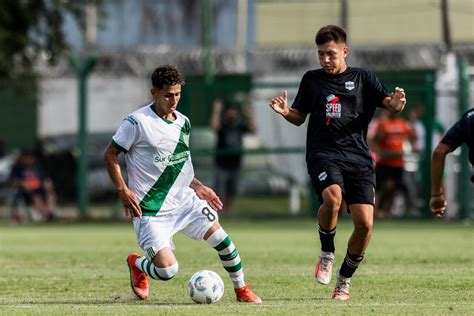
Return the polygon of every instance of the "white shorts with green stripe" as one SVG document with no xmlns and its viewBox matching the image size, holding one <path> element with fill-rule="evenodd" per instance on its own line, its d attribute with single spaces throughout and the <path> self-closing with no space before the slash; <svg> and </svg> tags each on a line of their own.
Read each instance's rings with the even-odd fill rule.
<svg viewBox="0 0 474 316">
<path fill-rule="evenodd" d="M 162 215 L 158 214 L 154 216 L 142 216 L 142 218 L 135 217 L 133 223 L 139 246 L 144 250 L 146 256 L 150 261 L 162 248 L 170 248 L 174 250 L 173 236 L 178 232 L 182 232 L 187 236 L 196 240 L 203 240 L 204 235 L 214 223 L 218 221 L 218 214 L 209 206 L 207 202 L 198 198 L 196 194 L 194 194 L 182 208 L 171 213 L 166 213 Z"/>
</svg>

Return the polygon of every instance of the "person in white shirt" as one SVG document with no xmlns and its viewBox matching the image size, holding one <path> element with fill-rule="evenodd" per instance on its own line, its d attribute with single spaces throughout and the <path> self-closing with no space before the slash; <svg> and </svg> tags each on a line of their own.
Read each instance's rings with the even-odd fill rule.
<svg viewBox="0 0 474 316">
<path fill-rule="evenodd" d="M 139 246 L 144 250 L 144 257 L 132 252 L 127 258 L 132 289 L 139 299 L 147 299 L 149 293 L 148 278 L 166 281 L 174 277 L 178 271 L 178 262 L 174 253 L 173 236 L 180 231 L 194 240 L 204 240 L 217 251 L 223 266 L 232 280 L 238 302 L 261 303 L 261 298 L 255 295 L 245 282 L 241 259 L 235 246 L 223 228 L 219 224 L 217 211 L 221 210 L 223 205 L 216 193 L 195 178 L 189 147 L 189 139 L 191 127 L 189 119 L 177 110 L 184 80 L 176 68 L 170 64 L 157 67 L 151 76 L 153 102 L 133 112 L 125 118 L 105 150 L 104 157 L 109 175 L 116 188 L 122 202 L 126 215 L 132 218 Z M 119 153 L 124 153 L 127 167 L 128 185 L 123 178 L 118 159 Z"/>
</svg>

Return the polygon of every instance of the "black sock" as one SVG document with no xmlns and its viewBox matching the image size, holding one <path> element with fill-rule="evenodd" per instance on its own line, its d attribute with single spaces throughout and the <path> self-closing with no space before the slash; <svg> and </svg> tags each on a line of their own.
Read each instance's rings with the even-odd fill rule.
<svg viewBox="0 0 474 316">
<path fill-rule="evenodd" d="M 347 278 L 351 278 L 354 273 L 357 269 L 361 261 L 363 260 L 364 256 L 362 255 L 351 255 L 347 252 L 342 265 L 339 271 L 340 275 Z"/>
<path fill-rule="evenodd" d="M 336 232 L 336 227 L 331 230 L 327 230 L 323 229 L 320 225 L 318 225 L 318 229 L 321 243 L 321 250 L 326 252 L 330 252 L 334 253 L 335 249 L 334 243 L 334 239 Z"/>
</svg>

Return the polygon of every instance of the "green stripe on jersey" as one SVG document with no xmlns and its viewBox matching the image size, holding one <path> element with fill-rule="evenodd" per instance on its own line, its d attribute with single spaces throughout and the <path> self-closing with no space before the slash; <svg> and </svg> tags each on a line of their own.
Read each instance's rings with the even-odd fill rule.
<svg viewBox="0 0 474 316">
<path fill-rule="evenodd" d="M 185 162 L 189 159 L 186 159 L 178 163 L 166 166 L 162 174 L 140 202 L 140 206 L 144 212 L 143 215 L 148 215 L 153 212 L 151 215 L 155 215 L 161 208 L 171 188 L 180 174 Z M 186 120 L 181 130 L 178 143 L 173 153 L 175 155 L 188 151 L 189 151 L 189 147 L 187 141 L 185 141 L 185 136 L 189 135 L 190 131 L 190 125 L 188 120 Z"/>
</svg>

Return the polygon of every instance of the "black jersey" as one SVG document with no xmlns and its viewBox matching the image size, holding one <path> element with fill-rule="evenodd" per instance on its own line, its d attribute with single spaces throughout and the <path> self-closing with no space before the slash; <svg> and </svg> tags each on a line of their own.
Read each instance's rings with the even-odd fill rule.
<svg viewBox="0 0 474 316">
<path fill-rule="evenodd" d="M 342 74 L 328 74 L 322 69 L 308 71 L 302 78 L 297 95 L 292 106 L 299 111 L 310 115 L 307 136 L 307 146 L 306 159 L 309 169 L 315 161 L 321 159 L 335 159 L 363 165 L 373 165 L 373 160 L 366 140 L 369 121 L 373 118 L 376 107 L 383 107 L 383 99 L 390 94 L 374 74 L 363 69 L 348 67 Z"/>
<path fill-rule="evenodd" d="M 468 146 L 469 150 L 469 159 L 470 163 L 474 166 L 474 109 L 470 109 L 465 113 L 463 114 L 462 118 L 451 127 L 440 142 L 451 146 L 455 148 L 459 147 L 464 143 Z"/>
<path fill-rule="evenodd" d="M 242 155 L 240 151 L 242 149 L 242 145 L 243 137 L 245 133 L 249 132 L 249 127 L 247 123 L 241 122 L 235 125 L 231 125 L 225 122 L 223 122 L 220 128 L 217 133 L 217 150 L 235 150 L 239 151 L 235 153 L 228 153 L 224 155 L 216 155 L 215 160 L 216 164 L 220 167 L 227 170 L 237 170 L 241 167 Z"/>
</svg>

